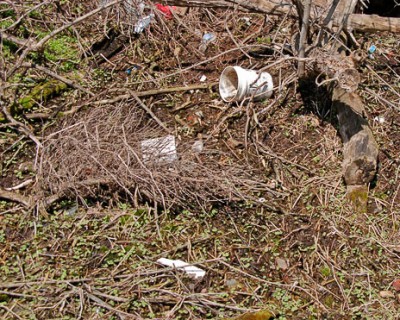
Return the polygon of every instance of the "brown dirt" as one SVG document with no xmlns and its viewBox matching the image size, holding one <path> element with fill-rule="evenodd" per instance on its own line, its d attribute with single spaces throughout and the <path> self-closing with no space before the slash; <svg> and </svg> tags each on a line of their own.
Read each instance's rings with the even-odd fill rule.
<svg viewBox="0 0 400 320">
<path fill-rule="evenodd" d="M 342 145 L 337 129 L 336 115 L 331 111 L 328 93 L 322 88 L 316 89 L 309 83 L 300 88 L 296 80 L 296 61 L 288 60 L 267 69 L 281 87 L 269 101 L 225 104 L 221 101 L 216 86 L 190 92 L 163 94 L 141 99 L 179 137 L 180 149 L 185 154 L 193 142 L 201 137 L 205 143 L 205 153 L 198 156 L 208 174 L 192 184 L 185 185 L 184 176 L 174 176 L 174 184 L 168 189 L 169 175 L 161 174 L 156 178 L 169 198 L 168 209 L 156 204 L 140 191 L 151 192 L 153 184 L 141 185 L 139 191 L 126 188 L 133 176 L 118 174 L 117 183 L 100 185 L 86 193 L 78 186 L 83 177 L 98 178 L 110 173 L 119 163 L 112 157 L 95 168 L 90 161 L 92 154 L 82 147 L 94 141 L 90 139 L 71 142 L 77 137 L 94 134 L 97 128 L 107 129 L 95 141 L 106 142 L 104 151 L 118 154 L 121 122 L 129 129 L 132 145 L 140 140 L 143 129 L 153 128 L 159 135 L 164 134 L 152 119 L 131 99 L 103 106 L 86 105 L 73 116 L 61 118 L 41 134 L 45 137 L 64 128 L 69 135 L 55 135 L 44 155 L 43 171 L 38 174 L 36 183 L 19 192 L 27 195 L 40 189 L 39 196 L 49 195 L 67 181 L 74 183 L 46 216 L 2 202 L 0 238 L 3 247 L 0 251 L 0 314 L 6 318 L 67 319 L 204 319 L 230 317 L 249 311 L 267 309 L 276 314 L 276 319 L 395 319 L 399 304 L 390 285 L 398 277 L 400 193 L 399 163 L 400 115 L 399 54 L 392 34 L 363 36 L 378 47 L 377 53 L 360 67 L 363 79 L 360 91 L 367 109 L 368 119 L 380 148 L 378 176 L 371 185 L 367 214 L 356 214 L 346 198 L 341 169 Z M 224 67 L 237 64 L 257 70 L 287 56 L 273 49 L 273 45 L 283 45 L 290 37 L 294 22 L 270 17 L 266 23 L 260 15 L 194 9 L 178 20 L 167 20 L 158 16 L 151 27 L 111 59 L 92 70 L 84 65 L 85 81 L 96 94 L 95 100 L 111 99 L 130 90 L 138 92 L 154 89 L 197 84 L 202 75 L 207 75 L 207 83 L 216 83 Z M 167 269 L 155 262 L 161 257 L 186 260 L 208 271 L 204 279 L 196 281 L 177 270 Z M 15 174 L 20 162 L 35 154 L 28 148 L 16 163 L 3 168 L 2 187 L 15 185 L 21 180 Z M 50 111 L 62 104 L 64 110 L 88 100 L 71 91 L 69 96 L 57 98 L 46 106 Z M 197 29 L 202 33 L 213 31 L 218 37 L 203 55 L 198 49 L 202 37 L 195 34 Z M 244 50 L 252 59 L 239 50 L 228 52 L 236 47 L 231 35 L 237 40 L 256 47 Z M 185 197 L 184 187 L 205 192 L 198 198 Z M 222 180 L 217 168 L 225 173 L 232 167 L 237 170 Z M 79 122 L 92 125 L 87 129 L 71 130 Z M 142 68 L 128 75 L 125 71 L 134 64 Z M 240 178 L 242 183 L 229 190 L 233 178 Z M 13 152 L 3 152 L 3 163 L 11 159 Z M 245 189 L 252 180 L 260 184 L 253 188 Z M 129 128 L 130 119 L 142 119 Z M 211 190 L 221 190 L 219 200 Z M 388 298 L 383 296 L 384 290 L 394 294 Z M 86 161 L 89 165 L 81 170 L 77 168 Z M 384 98 L 397 108 L 391 107 L 380 98 Z M 249 26 L 242 18 L 251 18 Z M 117 124 L 113 116 L 119 112 Z"/>
</svg>

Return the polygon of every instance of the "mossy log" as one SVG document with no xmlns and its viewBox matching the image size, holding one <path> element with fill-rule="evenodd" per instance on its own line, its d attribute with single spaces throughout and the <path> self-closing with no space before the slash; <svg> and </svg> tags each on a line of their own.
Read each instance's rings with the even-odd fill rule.
<svg viewBox="0 0 400 320">
<path fill-rule="evenodd" d="M 20 114 L 31 109 L 41 103 L 47 102 L 51 98 L 60 94 L 68 88 L 67 84 L 61 81 L 57 80 L 51 80 L 36 86 L 30 91 L 30 93 L 20 99 L 10 107 L 10 112 L 12 116 Z M 4 114 L 0 111 L 0 122 L 5 122 L 6 118 Z"/>
<path fill-rule="evenodd" d="M 51 98 L 55 96 L 60 94 L 68 88 L 67 84 L 61 81 L 57 80 L 51 80 L 49 81 L 34 87 L 29 94 L 22 98 L 18 100 L 18 102 L 13 106 L 12 110 L 12 114 L 17 114 L 31 109 L 40 103 L 46 102 Z"/>
</svg>

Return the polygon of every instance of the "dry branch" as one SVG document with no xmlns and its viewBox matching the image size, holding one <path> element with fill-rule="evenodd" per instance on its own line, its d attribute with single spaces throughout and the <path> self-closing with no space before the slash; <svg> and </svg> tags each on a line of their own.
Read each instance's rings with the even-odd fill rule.
<svg viewBox="0 0 400 320">
<path fill-rule="evenodd" d="M 301 59 L 305 58 L 306 43 L 308 34 L 309 26 L 309 21 L 310 13 L 312 2 L 312 0 L 306 0 L 304 6 L 304 10 L 302 18 L 300 37 L 299 44 L 300 45 L 299 50 L 299 58 Z M 298 73 L 299 77 L 303 77 L 305 70 L 305 62 L 300 60 L 298 64 Z"/>
<path fill-rule="evenodd" d="M 30 207 L 31 203 L 30 199 L 27 197 L 20 194 L 16 192 L 9 191 L 0 189 L 0 198 L 3 199 L 18 203 L 19 203 L 25 206 L 26 207 Z"/>
<path fill-rule="evenodd" d="M 148 151 L 144 151 L 142 141 L 165 136 L 165 132 L 152 121 L 149 122 L 148 110 L 144 111 L 135 102 L 122 102 L 117 106 L 113 105 L 90 109 L 88 113 L 76 119 L 65 119 L 64 129 L 48 136 L 44 143 L 39 174 L 42 190 L 38 191 L 48 206 L 52 194 L 56 199 L 61 196 L 78 196 L 84 198 L 89 196 L 106 197 L 123 192 L 135 202 L 139 199 L 158 203 L 167 207 L 192 203 L 202 206 L 213 201 L 223 201 L 249 199 L 254 197 L 255 190 L 268 190 L 262 172 L 256 169 L 250 170 L 244 164 L 220 160 L 229 158 L 229 154 L 211 148 L 204 148 L 199 154 L 192 150 L 193 140 L 176 142 L 177 157 L 171 162 L 160 163 L 156 155 L 147 156 Z M 85 181 L 101 181 L 106 183 L 84 184 Z M 156 115 L 150 115 L 151 119 Z"/>
<path fill-rule="evenodd" d="M 137 92 L 132 92 L 125 94 L 115 96 L 114 98 L 95 101 L 90 100 L 63 113 L 63 115 L 71 115 L 75 113 L 84 106 L 91 105 L 97 106 L 113 104 L 114 103 L 133 98 L 133 93 L 137 97 L 143 97 L 154 96 L 160 94 L 164 94 L 178 92 L 183 92 L 192 90 L 196 90 L 207 89 L 215 85 L 217 83 L 213 83 L 209 84 L 197 84 L 188 86 L 174 87 L 157 89 L 145 91 Z"/>
</svg>

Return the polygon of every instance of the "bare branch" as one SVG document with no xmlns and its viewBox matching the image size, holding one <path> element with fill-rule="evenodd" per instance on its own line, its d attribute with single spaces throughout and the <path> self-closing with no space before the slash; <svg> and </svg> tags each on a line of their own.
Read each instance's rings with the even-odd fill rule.
<svg viewBox="0 0 400 320">
<path fill-rule="evenodd" d="M 299 58 L 302 59 L 305 57 L 305 52 L 308 33 L 309 25 L 310 12 L 311 8 L 312 0 L 306 0 L 304 5 L 304 9 L 301 26 L 299 54 Z M 303 77 L 305 70 L 305 62 L 300 60 L 298 64 L 298 73 L 299 77 Z"/>
<path fill-rule="evenodd" d="M 29 198 L 22 195 L 16 192 L 8 191 L 0 189 L 0 198 L 14 202 L 20 203 L 26 207 L 30 207 L 31 206 L 31 202 Z"/>
</svg>

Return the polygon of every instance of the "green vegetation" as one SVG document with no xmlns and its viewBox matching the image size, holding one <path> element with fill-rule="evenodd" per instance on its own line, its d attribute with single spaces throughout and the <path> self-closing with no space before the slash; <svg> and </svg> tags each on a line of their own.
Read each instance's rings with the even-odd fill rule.
<svg viewBox="0 0 400 320">
<path fill-rule="evenodd" d="M 22 98 L 18 101 L 18 105 L 15 105 L 12 110 L 13 114 L 21 113 L 21 107 L 25 112 L 31 109 L 39 103 L 44 103 L 52 97 L 58 95 L 67 89 L 69 87 L 65 83 L 57 80 L 51 80 L 33 88 L 29 94 Z"/>
<path fill-rule="evenodd" d="M 74 69 L 79 62 L 79 54 L 76 48 L 76 39 L 66 36 L 61 36 L 54 39 L 49 40 L 46 46 L 44 53 L 44 57 L 51 62 L 55 62 L 59 63 L 60 70 L 66 72 Z"/>
<path fill-rule="evenodd" d="M 63 72 L 67 72 L 75 69 L 80 61 L 80 56 L 77 47 L 77 43 L 76 38 L 66 35 L 57 35 L 46 43 L 44 48 L 43 55 L 36 52 L 30 54 L 31 58 L 36 62 L 40 62 L 43 57 L 46 62 L 55 63 L 58 69 Z M 39 40 L 45 37 L 49 32 L 36 31 L 38 41 Z"/>
<path fill-rule="evenodd" d="M 370 42 L 379 43 L 379 53 L 365 62 L 361 92 L 368 102 L 368 116 L 383 115 L 387 121 L 382 123 L 368 119 L 381 146 L 379 175 L 371 186 L 349 192 L 342 179 L 342 144 L 337 131 L 336 115 L 317 111 L 329 109 L 329 98 L 319 98 L 325 88 L 308 89 L 309 102 L 299 95 L 295 69 L 297 62 L 276 50 L 270 55 L 269 48 L 287 48 L 295 20 L 266 20 L 264 15 L 235 12 L 226 25 L 226 11 L 209 9 L 204 15 L 199 8 L 175 20 L 156 15 L 149 29 L 133 36 L 125 12 L 109 9 L 53 36 L 43 47 L 24 56 L 26 40 L 39 41 L 67 21 L 71 21 L 93 9 L 93 2 L 54 1 L 26 14 L 19 24 L 6 32 L 22 41 L 2 41 L 0 70 L 3 78 L 2 107 L 11 108 L 13 121 L 0 123 L 1 170 L 0 199 L 0 319 L 118 319 L 122 318 L 191 320 L 198 319 L 263 320 L 316 319 L 398 319 L 400 293 L 394 285 L 399 278 L 400 253 L 399 238 L 400 222 L 399 116 L 383 101 L 399 101 L 398 44 L 392 35 L 368 35 Z M 267 66 L 279 86 L 271 99 L 262 102 L 222 103 L 216 83 L 222 69 L 233 63 L 256 69 Z M 149 164 L 145 161 L 142 138 L 164 137 L 169 131 L 176 136 L 177 159 L 170 163 Z M 7 28 L 24 12 L 43 1 L 20 1 L 18 14 L 8 6 L 0 5 L 0 28 Z M 161 265 L 159 258 L 178 259 L 207 271 L 203 279 L 194 279 L 181 269 Z M 113 39 L 104 39 L 109 27 L 117 25 L 124 46 L 111 55 L 107 54 Z M 202 34 L 214 29 L 218 39 L 203 53 L 198 52 Z M 95 57 L 79 58 L 102 39 L 106 41 Z M 209 89 L 186 89 L 197 85 L 204 73 Z M 70 86 L 52 77 L 52 72 L 73 81 L 76 86 Z M 193 144 L 204 143 L 200 152 L 194 151 Z M 166 87 L 170 88 L 168 93 L 159 93 Z M 366 65 L 377 73 L 368 73 Z"/>
</svg>

